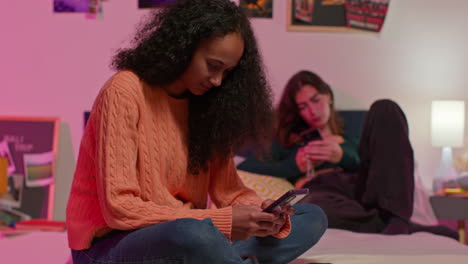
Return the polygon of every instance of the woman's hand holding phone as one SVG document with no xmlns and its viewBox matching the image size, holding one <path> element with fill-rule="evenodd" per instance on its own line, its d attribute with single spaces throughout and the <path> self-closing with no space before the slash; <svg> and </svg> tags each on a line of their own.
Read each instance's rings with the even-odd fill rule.
<svg viewBox="0 0 468 264">
<path fill-rule="evenodd" d="M 232 220 L 232 227 L 231 238 L 237 240 L 246 240 L 253 236 L 263 237 L 277 234 L 286 223 L 288 215 L 294 215 L 295 211 L 288 202 L 294 203 L 296 202 L 295 198 L 301 199 L 309 190 L 291 190 L 277 200 L 275 201 L 268 199 L 262 203 L 261 207 L 255 206 L 237 206 L 233 207 Z M 268 207 L 274 205 L 274 209 Z"/>
<path fill-rule="evenodd" d="M 291 216 L 295 214 L 295 210 L 293 209 L 291 205 L 287 204 L 276 208 L 271 214 L 275 215 L 275 219 L 273 222 L 275 226 L 272 234 L 277 234 L 281 229 L 286 222 L 288 216 Z M 264 212 L 269 206 L 275 202 L 275 201 L 271 199 L 266 199 L 262 204 L 262 208 Z"/>
<path fill-rule="evenodd" d="M 232 227 L 231 238 L 235 240 L 246 240 L 253 236 L 263 237 L 271 235 L 277 234 L 286 221 L 286 216 L 281 216 L 281 215 L 263 212 L 261 207 L 256 206 L 236 206 L 231 210 L 233 210 L 232 217 Z"/>
</svg>

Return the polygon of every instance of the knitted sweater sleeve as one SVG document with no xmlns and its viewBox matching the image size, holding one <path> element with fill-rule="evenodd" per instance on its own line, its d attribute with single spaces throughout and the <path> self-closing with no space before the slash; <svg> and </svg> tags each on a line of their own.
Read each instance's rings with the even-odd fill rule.
<svg viewBox="0 0 468 264">
<path fill-rule="evenodd" d="M 182 206 L 178 207 L 168 206 L 141 197 L 141 188 L 139 182 L 137 170 L 138 132 L 137 128 L 139 117 L 139 111 L 136 98 L 124 89 L 113 89 L 113 86 L 132 85 L 124 80 L 108 82 L 99 96 L 95 104 L 95 111 L 97 115 L 95 120 L 96 156 L 95 165 L 96 169 L 97 193 L 100 207 L 105 221 L 110 228 L 122 230 L 130 230 L 144 227 L 157 223 L 183 218 L 191 218 L 200 219 L 211 218 L 220 231 L 230 238 L 232 217 L 232 208 L 228 206 L 220 209 L 193 209 Z M 158 174 L 153 177 L 160 177 Z"/>
<path fill-rule="evenodd" d="M 260 206 L 263 202 L 254 191 L 245 186 L 237 173 L 233 160 L 229 159 L 226 164 L 217 164 L 210 168 L 210 195 L 214 203 L 219 207 L 245 205 L 255 205 Z M 287 237 L 291 230 L 291 225 L 289 217 L 288 217 L 286 222 L 281 229 L 278 234 L 274 235 L 275 237 L 282 238 Z"/>
</svg>

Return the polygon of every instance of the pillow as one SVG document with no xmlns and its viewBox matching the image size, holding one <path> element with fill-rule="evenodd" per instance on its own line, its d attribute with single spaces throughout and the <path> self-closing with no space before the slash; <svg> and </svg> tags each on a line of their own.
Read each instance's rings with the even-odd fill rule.
<svg viewBox="0 0 468 264">
<path fill-rule="evenodd" d="M 261 175 L 240 170 L 237 170 L 239 176 L 242 180 L 245 185 L 256 192 L 262 200 L 271 199 L 275 200 L 289 190 L 294 189 L 294 187 L 291 183 L 284 179 L 276 177 L 265 175 Z"/>
<path fill-rule="evenodd" d="M 251 189 L 255 191 L 259 197 L 263 200 L 270 199 L 274 200 L 278 198 L 286 192 L 295 188 L 291 183 L 284 179 L 266 175 L 261 175 L 240 170 L 237 170 L 238 175 L 246 186 Z M 208 196 L 207 204 L 207 208 L 211 209 L 215 209 L 217 207 L 211 202 L 211 198 Z"/>
</svg>

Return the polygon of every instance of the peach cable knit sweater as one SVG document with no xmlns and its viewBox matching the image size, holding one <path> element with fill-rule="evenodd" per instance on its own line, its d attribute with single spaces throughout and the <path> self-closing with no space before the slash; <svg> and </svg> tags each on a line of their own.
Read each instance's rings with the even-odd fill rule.
<svg viewBox="0 0 468 264">
<path fill-rule="evenodd" d="M 232 160 L 226 164 L 211 162 L 208 172 L 197 175 L 187 174 L 187 136 L 188 100 L 171 98 L 163 89 L 151 89 L 133 73 L 128 71 L 122 71 L 117 73 L 106 82 L 96 99 L 82 139 L 78 160 L 67 208 L 67 220 L 69 247 L 78 250 L 89 248 L 94 237 L 100 237 L 114 229 L 123 230 L 132 230 L 167 221 L 183 218 L 191 218 L 200 219 L 211 218 L 216 227 L 230 239 L 232 223 L 232 206 L 248 204 L 260 205 L 261 201 L 253 191 L 244 186 L 237 174 Z M 289 234 L 291 226 L 289 221 L 276 236 L 280 238 L 285 237 Z M 219 209 L 206 209 L 207 196 L 208 192 Z"/>
</svg>

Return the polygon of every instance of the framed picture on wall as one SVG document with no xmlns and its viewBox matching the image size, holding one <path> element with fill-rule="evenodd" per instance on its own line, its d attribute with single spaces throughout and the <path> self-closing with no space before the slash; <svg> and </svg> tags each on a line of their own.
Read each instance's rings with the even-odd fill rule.
<svg viewBox="0 0 468 264">
<path fill-rule="evenodd" d="M 288 4 L 287 27 L 288 31 L 342 31 L 344 32 L 352 30 L 347 27 L 346 16 L 346 11 L 345 0 L 288 0 Z"/>
<path fill-rule="evenodd" d="M 273 12 L 273 0 L 240 0 L 240 6 L 246 10 L 247 14 L 250 17 L 265 18 L 272 18 Z"/>
<path fill-rule="evenodd" d="M 8 162 L 7 185 L 6 192 L 0 194 L 0 205 L 14 208 L 20 212 L 35 218 L 52 219 L 53 210 L 55 172 L 58 147 L 58 135 L 59 123 L 58 118 L 32 117 L 9 117 L 1 116 L 0 121 L 0 153 Z"/>
<path fill-rule="evenodd" d="M 288 0 L 287 7 L 287 27 L 288 31 L 324 31 L 347 32 L 380 32 L 388 9 L 389 0 Z"/>
</svg>

